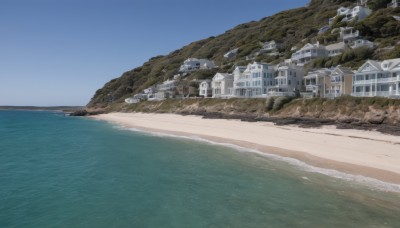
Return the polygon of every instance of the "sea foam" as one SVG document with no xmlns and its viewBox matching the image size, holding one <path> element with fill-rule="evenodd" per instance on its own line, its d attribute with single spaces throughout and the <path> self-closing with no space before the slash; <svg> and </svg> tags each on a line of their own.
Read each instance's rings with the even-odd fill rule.
<svg viewBox="0 0 400 228">
<path fill-rule="evenodd" d="M 350 174 L 332 169 L 322 168 L 311 165 L 297 159 L 292 158 L 278 155 L 270 153 L 262 152 L 258 150 L 247 148 L 233 144 L 229 143 L 216 142 L 211 140 L 202 138 L 198 136 L 183 136 L 165 133 L 147 131 L 139 129 L 134 128 L 130 128 L 122 126 L 114 126 L 115 128 L 123 130 L 127 130 L 141 133 L 147 135 L 159 137 L 177 138 L 181 139 L 192 140 L 205 143 L 212 145 L 222 146 L 226 147 L 231 148 L 239 152 L 250 153 L 256 154 L 261 156 L 280 161 L 282 161 L 304 171 L 313 173 L 317 173 L 331 177 L 336 178 L 350 182 L 359 184 L 370 188 L 373 190 L 377 190 L 387 192 L 393 192 L 400 193 L 400 184 L 396 184 L 383 181 L 374 178 L 358 175 Z"/>
</svg>

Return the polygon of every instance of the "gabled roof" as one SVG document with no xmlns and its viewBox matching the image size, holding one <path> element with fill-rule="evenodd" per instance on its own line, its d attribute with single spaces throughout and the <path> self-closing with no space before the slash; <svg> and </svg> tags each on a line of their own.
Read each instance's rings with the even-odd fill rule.
<svg viewBox="0 0 400 228">
<path fill-rule="evenodd" d="M 229 79 L 233 79 L 233 75 L 228 73 L 216 73 L 213 78 L 212 80 L 218 80 Z"/>
<path fill-rule="evenodd" d="M 345 75 L 351 75 L 355 73 L 349 68 L 345 67 L 343 67 L 339 65 L 340 66 L 335 67 L 333 71 L 332 70 L 332 75 L 344 74 Z"/>
<path fill-rule="evenodd" d="M 386 63 L 388 65 L 386 70 L 393 70 L 395 68 L 399 67 L 400 63 L 400 58 L 396 58 L 398 59 L 394 59 L 384 60 L 382 63 L 382 69 Z"/>
<path fill-rule="evenodd" d="M 299 50 L 297 52 L 304 50 L 315 48 L 322 48 L 325 46 L 321 45 L 320 44 L 319 42 L 318 42 L 314 44 L 308 43 L 305 45 Z"/>
<path fill-rule="evenodd" d="M 367 67 L 368 64 L 370 66 L 375 69 L 373 70 L 367 70 L 370 71 L 381 71 L 383 70 L 381 66 L 381 64 L 382 62 L 371 60 L 367 60 L 367 62 L 362 65 L 357 71 L 359 73 L 363 72 Z"/>
<path fill-rule="evenodd" d="M 347 45 L 343 42 L 341 42 L 332 44 L 326 46 L 326 48 L 329 52 L 329 50 L 334 50 L 345 49 Z"/>
<path fill-rule="evenodd" d="M 305 76 L 303 77 L 306 79 L 314 78 L 318 77 L 322 77 L 329 76 L 331 74 L 331 70 L 330 69 L 322 68 L 323 69 L 318 69 L 313 71 L 307 72 L 309 73 Z"/>
</svg>

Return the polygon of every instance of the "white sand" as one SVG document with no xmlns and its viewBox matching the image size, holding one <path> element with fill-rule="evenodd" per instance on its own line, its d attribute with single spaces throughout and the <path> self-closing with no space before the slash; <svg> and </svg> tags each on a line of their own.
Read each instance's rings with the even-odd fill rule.
<svg viewBox="0 0 400 228">
<path fill-rule="evenodd" d="M 329 127 L 306 129 L 293 126 L 275 126 L 271 123 L 259 122 L 242 122 L 238 120 L 210 119 L 203 119 L 198 116 L 184 116 L 172 114 L 114 113 L 95 116 L 94 118 L 113 122 L 125 126 L 145 130 L 170 133 L 180 135 L 198 136 L 210 140 L 221 142 L 226 142 L 257 149 L 265 152 L 274 153 L 302 160 L 317 166 L 332 168 L 355 174 L 361 174 L 388 181 L 400 183 L 400 137 L 369 131 L 338 129 Z"/>
</svg>

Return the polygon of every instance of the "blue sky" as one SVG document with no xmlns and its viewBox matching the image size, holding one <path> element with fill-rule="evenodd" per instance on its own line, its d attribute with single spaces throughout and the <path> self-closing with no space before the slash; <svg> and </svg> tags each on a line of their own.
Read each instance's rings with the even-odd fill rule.
<svg viewBox="0 0 400 228">
<path fill-rule="evenodd" d="M 44 106 L 67 105 L 86 105 L 96 90 L 100 88 L 111 79 L 118 77 L 124 72 L 139 66 L 153 56 L 166 54 L 194 41 L 212 36 L 218 35 L 239 24 L 262 18 L 287 9 L 305 6 L 310 0 L 252 0 L 246 1 L 226 0 L 222 1 L 214 0 L 193 1 L 189 0 L 60 0 L 0 0 L 0 105 L 31 105 Z"/>
</svg>

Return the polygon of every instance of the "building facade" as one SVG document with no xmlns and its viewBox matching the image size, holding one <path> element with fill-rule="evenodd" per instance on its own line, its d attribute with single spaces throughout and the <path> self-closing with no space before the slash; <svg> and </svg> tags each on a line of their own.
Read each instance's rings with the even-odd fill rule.
<svg viewBox="0 0 400 228">
<path fill-rule="evenodd" d="M 183 64 L 180 67 L 179 72 L 183 73 L 187 73 L 201 69 L 211 69 L 215 67 L 215 66 L 214 62 L 206 59 L 188 58 L 190 59 L 185 60 Z"/>
<path fill-rule="evenodd" d="M 382 62 L 377 61 L 369 60 L 361 66 L 353 77 L 353 83 L 352 94 L 353 96 L 366 97 L 378 96 L 387 97 L 400 97 L 400 93 L 399 89 L 400 85 L 400 58 L 396 59 L 392 59 L 386 60 Z"/>
<path fill-rule="evenodd" d="M 362 3 L 352 8 L 340 7 L 337 11 L 337 15 L 334 17 L 329 19 L 329 23 L 332 24 L 336 17 L 343 17 L 341 21 L 343 22 L 358 21 L 362 20 L 370 15 L 373 12 L 368 8 L 361 4 L 365 4 L 367 3 L 363 2 Z"/>
<path fill-rule="evenodd" d="M 326 80 L 328 80 L 330 75 L 331 75 L 332 70 L 328 69 L 319 69 L 309 72 L 305 77 L 304 75 L 304 79 L 305 91 L 307 92 L 300 94 L 304 97 L 310 98 L 311 97 L 324 97 L 325 91 L 325 84 Z"/>
<path fill-rule="evenodd" d="M 351 48 L 353 49 L 361 47 L 365 47 L 372 48 L 376 45 L 372 42 L 364 39 L 357 39 L 353 41 L 350 45 Z"/>
<path fill-rule="evenodd" d="M 345 43 L 350 43 L 358 39 L 360 36 L 359 30 L 357 30 L 352 27 L 340 27 L 340 39 Z"/>
<path fill-rule="evenodd" d="M 233 88 L 234 78 L 232 74 L 222 73 L 217 73 L 213 78 L 211 83 L 212 91 L 212 97 L 215 98 L 224 98 L 231 97 L 233 92 Z"/>
<path fill-rule="evenodd" d="M 275 86 L 270 87 L 268 92 L 268 96 L 296 96 L 302 91 L 303 85 L 303 78 L 304 76 L 303 67 L 298 65 L 285 63 L 282 63 L 276 66 L 276 71 L 277 77 L 275 77 Z"/>
<path fill-rule="evenodd" d="M 281 44 L 276 42 L 273 39 L 272 41 L 266 42 L 263 44 L 263 46 L 260 50 L 261 53 L 266 52 L 271 52 L 276 50 L 280 48 L 281 48 L 282 45 Z"/>
<path fill-rule="evenodd" d="M 351 95 L 352 91 L 352 78 L 354 74 L 354 73 L 350 68 L 340 67 L 342 66 L 338 66 L 332 70 L 331 73 L 327 79 L 324 84 L 325 89 L 324 90 L 324 97 L 329 98 L 336 98 L 345 95 Z"/>
<path fill-rule="evenodd" d="M 345 50 L 348 49 L 348 45 L 343 42 L 338 42 L 340 43 L 331 44 L 326 46 L 326 51 L 327 49 L 328 56 L 333 57 L 331 56 L 336 56 L 341 54 L 344 53 Z"/>
<path fill-rule="evenodd" d="M 294 53 L 293 54 L 291 58 L 292 62 L 293 62 L 299 65 L 303 65 L 310 62 L 311 60 L 328 56 L 328 52 L 325 47 L 326 46 L 320 45 L 318 41 L 316 44 L 312 44 L 308 43 L 302 48 Z"/>
<path fill-rule="evenodd" d="M 206 80 L 202 81 L 199 85 L 199 96 L 204 97 L 211 97 L 212 95 L 212 93 L 211 80 Z"/>
<path fill-rule="evenodd" d="M 275 70 L 273 65 L 264 63 L 259 63 L 255 62 L 250 64 L 246 67 L 240 66 L 236 67 L 233 73 L 234 75 L 234 87 L 233 89 L 234 93 L 233 95 L 237 97 L 266 97 L 269 88 L 275 85 L 274 74 Z"/>
</svg>

